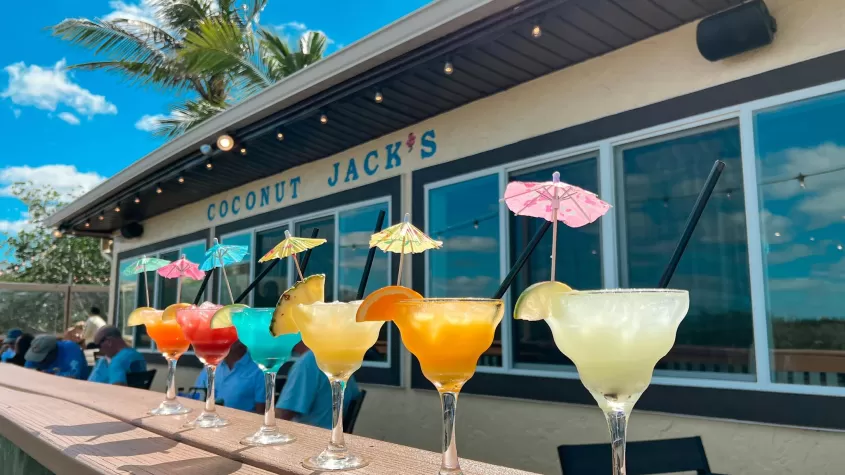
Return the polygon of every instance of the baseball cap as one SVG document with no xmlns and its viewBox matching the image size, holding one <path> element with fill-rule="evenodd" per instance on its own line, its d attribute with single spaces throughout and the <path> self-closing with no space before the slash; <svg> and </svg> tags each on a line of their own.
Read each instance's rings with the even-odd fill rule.
<svg viewBox="0 0 845 475">
<path fill-rule="evenodd" d="M 57 337 L 53 335 L 43 334 L 35 337 L 32 342 L 29 349 L 26 353 L 24 357 L 26 361 L 36 363 L 41 363 L 51 351 L 57 348 Z"/>
<path fill-rule="evenodd" d="M 2 343 L 9 344 L 14 344 L 18 337 L 20 337 L 23 333 L 21 329 L 16 328 L 8 331 L 6 337 Z"/>
</svg>

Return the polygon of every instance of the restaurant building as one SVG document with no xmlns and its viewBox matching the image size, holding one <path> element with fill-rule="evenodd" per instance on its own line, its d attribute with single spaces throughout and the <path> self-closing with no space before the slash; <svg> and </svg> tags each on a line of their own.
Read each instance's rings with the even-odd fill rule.
<svg viewBox="0 0 845 475">
<path fill-rule="evenodd" d="M 638 404 L 630 426 L 631 441 L 701 435 L 714 472 L 736 474 L 841 474 L 845 420 L 845 313 L 839 300 L 845 289 L 845 113 L 845 2 L 836 0 L 541 0 L 439 0 L 343 49 L 162 146 L 49 218 L 62 231 L 113 239 L 111 313 L 117 326 L 142 301 L 144 280 L 122 275 L 122 268 L 141 255 L 198 261 L 213 238 L 251 248 L 247 261 L 226 268 L 236 294 L 264 267 L 256 261 L 289 231 L 307 237 L 315 227 L 328 244 L 314 250 L 307 272 L 327 274 L 326 299 L 351 300 L 356 292 L 376 214 L 383 209 L 394 224 L 406 213 L 431 236 L 444 241 L 443 249 L 414 256 L 403 279 L 426 296 L 490 296 L 541 222 L 509 213 L 500 199 L 509 180 L 547 180 L 558 170 L 562 180 L 592 190 L 614 206 L 605 217 L 580 229 L 560 227 L 557 278 L 575 288 L 655 287 L 714 160 L 727 164 L 670 286 L 690 291 L 691 306 L 671 353 L 658 364 L 652 384 Z M 607 441 L 605 421 L 568 360 L 557 351 L 544 322 L 516 322 L 506 316 L 462 398 L 458 426 L 461 456 L 543 473 L 559 473 L 556 445 Z M 438 451 L 441 415 L 437 396 L 391 325 L 385 326 L 376 350 L 356 376 L 369 392 L 355 430 L 360 435 Z M 507 296 L 508 309 L 525 286 L 548 278 L 551 238 L 546 236 Z M 290 262 L 276 267 L 249 298 L 251 306 L 272 306 L 295 276 Z M 387 285 L 398 270 L 397 258 L 378 252 L 367 290 Z M 150 276 L 150 292 L 158 309 L 175 302 L 175 283 Z M 161 362 L 143 328 L 123 329 L 153 363 Z M 181 361 L 181 386 L 191 386 L 200 365 L 189 355 Z M 227 303 L 219 279 L 209 285 L 207 298 Z M 230 152 L 214 146 L 224 133 L 234 140 Z M 732 36 L 732 25 L 762 40 Z M 190 301 L 199 283 L 188 283 L 182 295 Z M 714 49 L 725 57 L 707 61 Z"/>
</svg>

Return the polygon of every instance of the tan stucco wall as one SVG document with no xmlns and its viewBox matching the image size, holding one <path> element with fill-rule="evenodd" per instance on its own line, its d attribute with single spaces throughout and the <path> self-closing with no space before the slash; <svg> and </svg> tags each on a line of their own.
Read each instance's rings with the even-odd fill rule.
<svg viewBox="0 0 845 475">
<path fill-rule="evenodd" d="M 362 158 L 369 151 L 394 141 L 403 141 L 409 131 L 437 130 L 438 153 L 433 161 L 406 159 L 402 167 L 369 177 L 362 173 L 357 186 L 422 167 L 460 158 L 527 138 L 621 112 L 844 49 L 845 0 L 766 0 L 780 26 L 774 45 L 715 64 L 704 61 L 696 51 L 692 24 L 632 46 L 498 94 L 340 154 L 225 193 L 147 221 L 143 240 L 117 243 L 121 251 L 209 227 L 205 212 L 209 203 L 296 176 L 303 177 L 298 201 L 286 201 L 283 206 L 322 196 L 329 190 L 325 182 L 337 160 L 343 164 L 350 157 Z M 838 433 L 635 412 L 629 432 L 632 440 L 702 435 L 714 471 L 734 475 L 840 475 L 845 472 L 845 434 Z M 558 444 L 601 442 L 608 440 L 603 419 L 598 408 L 462 395 L 458 421 L 460 451 L 463 456 L 548 474 L 560 473 L 555 448 Z M 355 431 L 362 435 L 432 450 L 439 450 L 440 406 L 434 393 L 405 389 L 367 387 L 370 391 Z M 180 386 L 191 386 L 198 370 L 180 369 Z M 407 354 L 402 353 L 406 379 L 409 368 Z M 155 385 L 163 389 L 164 366 Z M 341 183 L 331 192 L 350 188 Z M 276 206 L 253 210 L 266 212 Z M 402 206 L 410 210 L 409 200 Z M 238 218 L 251 215 L 243 211 Z"/>
</svg>

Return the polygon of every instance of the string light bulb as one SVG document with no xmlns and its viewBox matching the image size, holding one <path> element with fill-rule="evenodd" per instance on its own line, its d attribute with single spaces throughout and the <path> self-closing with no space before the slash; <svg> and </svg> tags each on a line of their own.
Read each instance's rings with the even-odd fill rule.
<svg viewBox="0 0 845 475">
<path fill-rule="evenodd" d="M 541 28 L 539 24 L 535 24 L 532 29 L 531 33 L 534 38 L 538 38 L 542 36 L 542 32 Z"/>
<path fill-rule="evenodd" d="M 62 237 L 63 235 L 62 231 L 61 230 L 57 228 L 58 229 L 54 229 L 53 234 L 52 232 L 53 237 L 57 239 Z"/>
<path fill-rule="evenodd" d="M 282 141 L 283 141 L 285 137 L 284 138 L 284 133 L 280 132 L 278 132 L 276 136 L 277 140 Z"/>
<path fill-rule="evenodd" d="M 155 190 L 157 194 L 161 194 L 163 191 L 160 185 L 157 185 Z"/>
<path fill-rule="evenodd" d="M 90 228 L 90 220 L 86 220 L 85 224 L 84 222 L 84 227 L 86 228 Z"/>
<path fill-rule="evenodd" d="M 230 136 L 226 134 L 222 134 L 224 135 L 219 136 L 216 143 L 218 148 L 219 149 L 225 152 L 231 151 L 235 144 L 234 139 Z"/>
<path fill-rule="evenodd" d="M 479 228 L 479 224 L 478 220 L 475 220 L 473 223 L 473 225 L 474 229 L 478 230 Z"/>
<path fill-rule="evenodd" d="M 104 211 L 101 211 L 101 212 L 98 217 L 99 220 L 102 221 L 105 219 Z"/>
<path fill-rule="evenodd" d="M 247 149 L 244 147 L 243 146 L 240 150 L 240 154 L 243 156 L 246 156 L 247 154 Z"/>
<path fill-rule="evenodd" d="M 177 183 L 183 184 L 185 182 L 185 178 L 184 177 L 180 175 L 177 180 L 179 182 Z"/>
<path fill-rule="evenodd" d="M 837 244 L 837 249 L 841 251 L 842 249 L 843 251 L 843 247 L 840 243 L 838 246 Z"/>
<path fill-rule="evenodd" d="M 780 232 L 776 232 L 774 233 L 775 237 L 780 237 L 781 235 L 781 233 Z"/>
<path fill-rule="evenodd" d="M 448 75 L 451 75 L 454 71 L 454 67 L 451 61 L 447 60 L 444 65 L 444 73 Z"/>
<path fill-rule="evenodd" d="M 378 89 L 375 93 L 374 97 L 374 101 L 378 104 L 382 103 L 384 98 L 382 92 L 379 90 Z"/>
<path fill-rule="evenodd" d="M 118 213 L 121 211 L 120 202 L 118 202 L 115 206 L 114 210 L 117 214 Z"/>
<path fill-rule="evenodd" d="M 327 124 L 328 120 L 328 118 L 326 114 L 321 114 L 320 119 L 319 119 L 321 124 Z"/>
<path fill-rule="evenodd" d="M 799 174 L 797 178 L 799 185 L 802 189 L 805 189 L 806 187 L 805 178 L 806 178 L 803 174 Z"/>
<path fill-rule="evenodd" d="M 206 160 L 205 166 L 207 170 L 212 170 L 213 168 L 212 160 L 210 158 Z"/>
<path fill-rule="evenodd" d="M 139 204 L 140 204 L 141 200 L 139 193 L 138 195 L 137 193 L 134 199 L 134 203 Z"/>
</svg>

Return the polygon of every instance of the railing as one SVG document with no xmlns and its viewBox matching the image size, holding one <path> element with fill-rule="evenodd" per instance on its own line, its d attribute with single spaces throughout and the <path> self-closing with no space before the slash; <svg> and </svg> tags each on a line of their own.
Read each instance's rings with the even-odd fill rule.
<svg viewBox="0 0 845 475">
<path fill-rule="evenodd" d="M 108 286 L 48 284 L 0 282 L 0 330 L 5 331 L 12 328 L 18 328 L 30 333 L 62 333 L 71 325 L 85 320 L 91 307 L 98 307 L 104 312 L 108 309 L 109 291 Z"/>
</svg>

